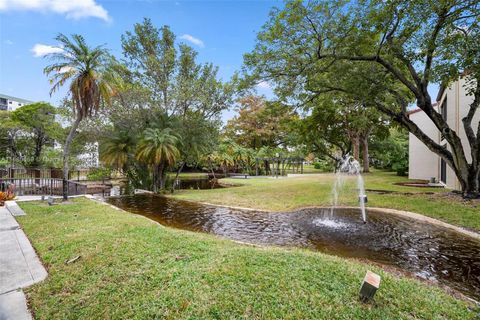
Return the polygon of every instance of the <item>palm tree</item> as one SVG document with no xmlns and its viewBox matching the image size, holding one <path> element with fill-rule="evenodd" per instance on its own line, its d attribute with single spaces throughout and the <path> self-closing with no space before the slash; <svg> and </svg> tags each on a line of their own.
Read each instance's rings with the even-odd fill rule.
<svg viewBox="0 0 480 320">
<path fill-rule="evenodd" d="M 68 161 L 71 143 L 75 135 L 80 122 L 85 118 L 93 116 L 100 107 L 104 101 L 108 101 L 113 94 L 112 84 L 113 80 L 109 71 L 109 62 L 111 58 L 107 51 L 103 46 L 89 47 L 82 36 L 77 34 L 72 35 L 72 40 L 60 33 L 55 39 L 60 42 L 63 50 L 62 52 L 49 54 L 47 57 L 51 59 L 53 63 L 45 68 L 44 72 L 49 78 L 52 87 L 50 91 L 50 96 L 68 82 L 70 82 L 69 91 L 72 101 L 75 118 L 65 142 L 63 156 L 63 199 L 68 200 L 68 184 L 67 184 L 69 169 L 69 165 Z"/>
<path fill-rule="evenodd" d="M 100 153 L 100 157 L 103 162 L 107 165 L 121 169 L 125 173 L 127 170 L 127 165 L 130 161 L 134 151 L 135 141 L 135 137 L 130 133 L 126 131 L 122 130 L 115 130 L 101 145 Z"/>
<path fill-rule="evenodd" d="M 173 166 L 180 156 L 180 152 L 177 146 L 179 142 L 179 138 L 173 134 L 170 128 L 161 129 L 157 128 L 147 128 L 144 132 L 143 136 L 140 140 L 137 147 L 136 158 L 141 161 L 153 166 L 154 182 L 154 191 L 157 192 L 158 188 L 163 189 L 165 186 L 165 176 L 166 170 L 169 166 Z"/>
</svg>

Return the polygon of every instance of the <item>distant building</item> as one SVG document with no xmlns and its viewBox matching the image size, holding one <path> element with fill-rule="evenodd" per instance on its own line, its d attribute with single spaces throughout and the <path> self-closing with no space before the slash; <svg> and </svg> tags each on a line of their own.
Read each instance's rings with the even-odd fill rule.
<svg viewBox="0 0 480 320">
<path fill-rule="evenodd" d="M 0 93 L 0 110 L 7 111 L 13 111 L 17 109 L 22 106 L 33 103 L 33 101 L 31 101 L 6 95 Z"/>
<path fill-rule="evenodd" d="M 418 139 L 411 132 L 409 135 L 409 179 L 420 179 L 429 180 L 431 177 L 445 184 L 448 188 L 455 189 L 461 189 L 460 184 L 453 170 L 436 154 L 431 151 Z M 466 82 L 465 77 L 452 83 L 447 87 L 442 87 L 437 98 L 437 102 L 434 106 L 437 112 L 441 113 L 442 117 L 446 120 L 451 129 L 455 131 L 461 139 L 466 155 L 468 161 L 471 161 L 470 148 L 463 125 L 462 120 L 467 114 L 471 103 L 473 102 L 473 96 L 467 95 L 467 91 L 465 87 Z M 410 112 L 409 117 L 414 122 L 421 128 L 423 132 L 437 143 L 451 150 L 449 145 L 440 132 L 427 115 L 421 109 L 417 109 Z M 473 130 L 476 132 L 480 117 L 478 111 L 472 122 Z"/>
</svg>

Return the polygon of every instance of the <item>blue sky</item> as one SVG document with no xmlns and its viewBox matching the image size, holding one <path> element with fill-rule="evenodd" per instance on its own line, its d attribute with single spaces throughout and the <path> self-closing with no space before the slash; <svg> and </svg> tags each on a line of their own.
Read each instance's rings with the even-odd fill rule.
<svg viewBox="0 0 480 320">
<path fill-rule="evenodd" d="M 243 54 L 252 50 L 255 43 L 256 34 L 267 20 L 271 7 L 284 5 L 281 1 L 254 0 L 248 1 L 221 0 L 215 1 L 174 1 L 139 0 L 0 0 L 0 93 L 35 101 L 47 101 L 55 105 L 66 95 L 65 89 L 49 97 L 50 86 L 42 70 L 49 62 L 40 56 L 57 44 L 53 38 L 60 32 L 67 34 L 77 33 L 82 34 L 90 45 L 105 44 L 117 57 L 121 57 L 120 37 L 128 30 L 132 30 L 134 23 L 141 22 L 144 17 L 150 17 L 156 26 L 169 25 L 180 40 L 190 44 L 198 51 L 198 62 L 212 62 L 219 67 L 219 75 L 224 81 L 228 81 L 234 72 L 240 69 L 243 59 Z M 258 93 L 271 96 L 271 90 L 265 85 L 258 87 Z M 232 117 L 235 111 L 231 110 L 222 115 L 224 121 Z M 438 89 L 438 85 L 432 85 L 429 91 L 434 98 Z"/>
<path fill-rule="evenodd" d="M 192 45 L 199 53 L 198 62 L 211 62 L 220 67 L 219 74 L 224 81 L 229 80 L 232 74 L 241 67 L 244 53 L 251 51 L 255 43 L 256 34 L 267 20 L 272 6 L 282 6 L 282 1 L 192 1 L 116 0 L 43 0 L 41 4 L 35 0 L 0 0 L 0 93 L 35 101 L 43 100 L 56 104 L 66 95 L 64 90 L 49 97 L 49 84 L 42 70 L 49 62 L 40 56 L 51 46 L 57 45 L 53 38 L 60 32 L 67 34 L 78 33 L 83 35 L 91 45 L 106 44 L 113 54 L 120 57 L 121 51 L 120 36 L 128 30 L 132 30 L 134 23 L 143 21 L 143 17 L 150 17 L 156 26 L 169 25 L 178 38 L 184 36 L 185 40 L 177 39 Z M 259 88 L 259 93 L 268 94 L 269 88 Z M 223 115 L 224 119 L 231 118 L 233 110 Z"/>
</svg>

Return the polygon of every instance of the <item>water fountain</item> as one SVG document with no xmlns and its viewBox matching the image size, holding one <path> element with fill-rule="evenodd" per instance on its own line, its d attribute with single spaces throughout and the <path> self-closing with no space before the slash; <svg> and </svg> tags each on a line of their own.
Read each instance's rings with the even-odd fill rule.
<svg viewBox="0 0 480 320">
<path fill-rule="evenodd" d="M 343 188 L 345 179 L 345 175 L 357 175 L 357 182 L 358 196 L 361 213 L 363 222 L 366 223 L 366 212 L 365 205 L 367 201 L 367 197 L 365 191 L 363 178 L 361 174 L 361 169 L 360 164 L 357 160 L 347 154 L 343 159 L 340 160 L 340 164 L 335 173 L 335 180 L 334 184 L 332 188 L 332 198 L 331 205 L 330 216 L 333 217 L 333 213 L 338 204 L 338 197 L 340 192 Z"/>
</svg>

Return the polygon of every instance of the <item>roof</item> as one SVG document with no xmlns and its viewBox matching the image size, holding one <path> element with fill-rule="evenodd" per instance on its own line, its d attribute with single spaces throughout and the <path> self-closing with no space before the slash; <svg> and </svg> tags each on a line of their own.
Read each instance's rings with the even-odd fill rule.
<svg viewBox="0 0 480 320">
<path fill-rule="evenodd" d="M 0 93 L 0 98 L 3 98 L 9 100 L 17 101 L 17 102 L 25 104 L 30 104 L 35 102 L 33 101 L 32 101 L 24 99 L 11 96 Z"/>
<path fill-rule="evenodd" d="M 410 116 L 411 114 L 415 114 L 415 113 L 423 111 L 423 110 L 417 107 L 416 109 L 411 110 L 407 112 L 407 115 Z M 439 104 L 436 102 L 431 105 L 434 107 L 435 107 Z"/>
</svg>

